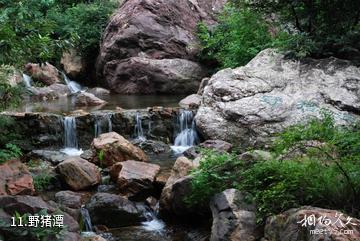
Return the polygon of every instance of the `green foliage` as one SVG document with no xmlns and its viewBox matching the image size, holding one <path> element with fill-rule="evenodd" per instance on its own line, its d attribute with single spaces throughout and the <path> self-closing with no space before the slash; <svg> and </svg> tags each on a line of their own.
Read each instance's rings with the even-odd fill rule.
<svg viewBox="0 0 360 241">
<path fill-rule="evenodd" d="M 251 164 L 243 162 L 231 154 L 226 154 L 210 152 L 205 152 L 199 168 L 193 172 L 192 188 L 193 192 L 188 199 L 190 205 L 205 205 L 214 194 L 228 188 L 236 188 L 247 193 L 257 203 L 259 221 L 270 215 L 278 213 L 297 206 L 308 205 L 341 210 L 355 216 L 360 216 L 360 204 L 358 200 L 360 193 L 360 126 L 356 125 L 352 127 L 340 127 L 335 125 L 333 119 L 329 113 L 324 112 L 322 120 L 312 120 L 306 125 L 300 125 L 291 127 L 279 135 L 273 146 L 275 159 L 268 161 L 259 160 Z M 296 150 L 301 152 L 283 160 L 284 154 Z M 307 145 L 311 141 L 317 141 L 315 145 Z"/>
<path fill-rule="evenodd" d="M 16 73 L 16 71 L 14 67 L 6 65 L 0 65 L 0 111 L 12 107 L 16 107 L 21 101 L 24 90 L 25 89 L 20 86 L 16 86 L 14 87 L 10 85 L 9 79 L 13 77 Z"/>
<path fill-rule="evenodd" d="M 19 66 L 27 62 L 58 62 L 62 51 L 71 47 L 77 47 L 81 51 L 89 51 L 85 55 L 91 51 L 97 50 L 101 32 L 107 20 L 110 13 L 115 9 L 116 5 L 113 0 L 99 1 L 101 0 L 87 1 L 32 0 L 23 1 L 15 0 L 0 0 L 0 6 L 2 10 L 0 14 L 0 54 L 0 63 L 10 64 Z"/>
<path fill-rule="evenodd" d="M 208 30 L 205 24 L 201 23 L 199 26 L 198 35 L 201 42 L 202 49 L 201 58 L 209 62 L 215 60 L 224 68 L 229 67 L 236 67 L 244 65 L 254 57 L 262 50 L 271 46 L 272 40 L 268 30 L 268 26 L 260 15 L 245 8 L 240 10 L 228 6 L 220 16 L 219 19 L 219 24 L 212 30 Z"/>
<path fill-rule="evenodd" d="M 49 185 L 50 184 L 53 177 L 45 170 L 44 171 L 40 173 L 37 175 L 33 175 L 33 180 L 34 186 L 36 190 L 36 191 L 40 192 L 46 189 Z"/>
<path fill-rule="evenodd" d="M 59 28 L 58 34 L 68 39 L 72 39 L 75 47 L 86 57 L 92 57 L 96 58 L 97 56 L 101 34 L 106 26 L 109 17 L 117 5 L 117 1 L 107 1 L 96 0 L 89 3 L 80 3 L 67 8 L 63 14 L 58 14 L 59 8 L 53 9 L 50 15 L 58 24 L 62 28 Z"/>
<path fill-rule="evenodd" d="M 4 146 L 6 147 L 2 149 L 1 147 L 0 152 L 0 163 L 2 163 L 8 160 L 15 158 L 19 158 L 22 154 L 21 150 L 16 145 L 9 143 Z"/>
<path fill-rule="evenodd" d="M 336 0 L 332 1 L 322 0 L 281 0 L 277 1 L 267 0 L 231 0 L 235 5 L 240 8 L 248 7 L 265 15 L 275 14 L 285 30 L 290 33 L 290 37 L 284 47 L 291 50 L 295 56 L 300 57 L 308 56 L 319 57 L 333 56 L 346 57 L 346 53 L 353 49 L 360 50 L 360 1 L 356 0 Z"/>
<path fill-rule="evenodd" d="M 192 195 L 185 200 L 192 206 L 196 205 L 200 206 L 203 205 L 207 205 L 209 200 L 214 194 L 222 191 L 228 188 L 236 187 L 238 183 L 239 172 L 241 174 L 243 163 L 238 160 L 235 154 L 223 153 L 217 153 L 211 150 L 203 150 L 201 151 L 204 161 L 200 161 L 200 166 L 191 174 L 195 177 L 192 182 Z"/>
</svg>

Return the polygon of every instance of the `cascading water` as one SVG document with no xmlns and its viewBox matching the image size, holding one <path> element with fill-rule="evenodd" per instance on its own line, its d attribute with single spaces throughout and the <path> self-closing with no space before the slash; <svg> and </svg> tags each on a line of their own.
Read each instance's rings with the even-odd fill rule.
<svg viewBox="0 0 360 241">
<path fill-rule="evenodd" d="M 158 211 L 159 203 L 157 203 L 155 212 L 151 210 L 146 211 L 145 216 L 147 220 L 148 221 L 142 222 L 142 224 L 144 229 L 148 231 L 157 232 L 162 232 L 166 226 L 163 220 L 159 219 L 158 216 Z"/>
<path fill-rule="evenodd" d="M 69 89 L 72 94 L 80 92 L 82 89 L 81 85 L 80 84 L 76 82 L 71 80 L 66 74 L 62 72 L 63 77 L 65 82 Z"/>
<path fill-rule="evenodd" d="M 135 124 L 135 131 L 134 129 L 136 139 L 143 141 L 147 140 L 146 139 L 146 136 L 145 138 L 142 126 L 142 121 L 140 116 L 139 113 L 137 113 L 135 119 L 136 123 Z"/>
<path fill-rule="evenodd" d="M 81 216 L 84 224 L 84 228 L 86 232 L 91 232 L 93 231 L 93 227 L 91 221 L 90 215 L 88 210 L 83 206 L 82 206 L 80 210 Z"/>
<path fill-rule="evenodd" d="M 26 87 L 27 88 L 31 88 L 32 86 L 32 78 L 28 75 L 24 73 L 23 72 L 22 78 L 23 76 L 23 81 Z"/>
<path fill-rule="evenodd" d="M 66 147 L 60 151 L 70 156 L 78 156 L 82 154 L 84 152 L 80 149 L 78 149 L 78 143 L 76 127 L 76 121 L 75 117 L 73 117 L 69 116 L 64 118 L 63 122 L 64 130 L 64 147 Z"/>
<path fill-rule="evenodd" d="M 180 129 L 180 130 L 175 139 L 174 144 L 175 145 L 171 146 L 172 150 L 177 154 L 183 153 L 185 151 L 199 142 L 199 138 L 196 129 L 196 124 L 195 124 L 193 112 L 189 110 L 182 110 L 181 109 L 180 114 L 178 117 L 178 122 Z"/>
<path fill-rule="evenodd" d="M 111 121 L 112 114 L 110 113 L 106 113 L 106 114 L 98 116 L 96 116 L 95 123 L 95 137 L 98 137 L 100 134 L 105 133 L 106 128 L 107 130 L 107 132 L 112 132 L 112 119 Z"/>
</svg>

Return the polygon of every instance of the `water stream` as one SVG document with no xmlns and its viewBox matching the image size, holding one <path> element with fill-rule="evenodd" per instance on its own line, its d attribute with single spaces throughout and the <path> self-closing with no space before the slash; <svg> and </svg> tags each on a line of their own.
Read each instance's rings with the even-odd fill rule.
<svg viewBox="0 0 360 241">
<path fill-rule="evenodd" d="M 61 72 L 63 76 L 65 82 L 69 89 L 72 94 L 80 92 L 82 89 L 81 85 L 80 84 L 76 82 L 71 80 L 65 73 Z"/>
<path fill-rule="evenodd" d="M 134 128 L 135 138 L 141 141 L 145 141 L 146 140 L 146 136 L 145 138 L 142 126 L 142 120 L 139 114 L 140 113 L 137 113 L 135 119 L 135 126 Z"/>
<path fill-rule="evenodd" d="M 177 154 L 182 153 L 191 147 L 199 143 L 199 138 L 197 133 L 195 121 L 193 112 L 190 110 L 181 110 L 177 120 L 179 127 L 179 131 L 175 139 L 173 147 L 172 145 L 171 147 L 173 151 Z"/>
<path fill-rule="evenodd" d="M 26 88 L 28 88 L 28 89 L 32 87 L 32 78 L 28 75 L 24 73 L 22 74 L 24 85 L 25 83 Z"/>
<path fill-rule="evenodd" d="M 93 228 L 90 215 L 88 210 L 83 206 L 84 207 L 81 207 L 80 211 L 82 219 L 84 224 L 84 228 L 86 232 L 92 232 L 93 230 Z"/>
<path fill-rule="evenodd" d="M 77 135 L 76 126 L 76 118 L 71 116 L 66 116 L 68 117 L 64 117 L 63 121 L 64 131 L 64 147 L 65 148 L 60 151 L 70 156 L 78 156 L 82 154 L 84 152 L 80 149 L 79 148 Z"/>
<path fill-rule="evenodd" d="M 95 124 L 95 137 L 97 137 L 101 134 L 108 132 L 112 132 L 112 122 L 111 117 L 112 119 L 112 113 L 105 113 L 105 114 L 97 116 L 96 115 Z"/>
</svg>

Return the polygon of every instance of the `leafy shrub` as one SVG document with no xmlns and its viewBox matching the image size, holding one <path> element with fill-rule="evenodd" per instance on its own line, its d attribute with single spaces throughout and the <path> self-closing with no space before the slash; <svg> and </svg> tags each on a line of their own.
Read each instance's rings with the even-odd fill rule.
<svg viewBox="0 0 360 241">
<path fill-rule="evenodd" d="M 73 47 L 77 47 L 81 51 L 85 51 L 85 54 L 92 54 L 92 51 L 98 49 L 98 43 L 103 29 L 109 16 L 116 6 L 116 1 L 109 0 L 103 1 L 98 0 L 90 1 L 74 1 L 44 0 L 40 1 L 36 0 L 19 1 L 7 0 L 1 0 L 0 5 L 1 10 L 0 17 L 0 57 L 0 63 L 10 64 L 20 66 L 25 63 L 30 62 L 50 62 L 57 63 L 63 50 Z"/>
<path fill-rule="evenodd" d="M 254 57 L 262 50 L 270 46 L 272 41 L 267 25 L 260 15 L 246 8 L 238 9 L 228 6 L 220 16 L 219 19 L 219 24 L 212 30 L 208 30 L 204 24 L 200 24 L 198 34 L 202 48 L 201 58 L 206 61 L 210 62 L 215 59 L 219 63 L 222 68 L 231 67 L 236 67 L 244 65 Z"/>
<path fill-rule="evenodd" d="M 15 107 L 19 104 L 20 104 L 24 90 L 25 89 L 20 86 L 14 86 L 14 87 L 10 85 L 9 78 L 11 78 L 15 75 L 16 71 L 14 67 L 6 65 L 0 65 L 0 111 L 11 107 Z"/>
<path fill-rule="evenodd" d="M 68 8 L 61 14 L 58 13 L 60 7 L 53 9 L 50 15 L 57 23 L 60 27 L 58 31 L 59 35 L 67 39 L 72 39 L 72 43 L 79 51 L 82 54 L 87 58 L 92 57 L 96 58 L 97 57 L 101 35 L 106 26 L 108 19 L 118 4 L 117 1 L 105 0 L 107 1 L 99 0 L 94 0 L 94 1 L 83 3 L 79 3 Z"/>
<path fill-rule="evenodd" d="M 278 1 L 268 0 L 231 0 L 235 5 L 240 8 L 248 7 L 253 10 L 265 15 L 270 15 L 275 14 L 278 20 L 285 30 L 291 35 L 284 47 L 291 50 L 295 56 L 302 57 L 306 56 L 321 57 L 333 56 L 346 57 L 346 52 L 353 52 L 354 49 L 360 50 L 360 1 L 356 0 L 334 0 L 330 2 L 323 0 L 314 1 L 300 0 L 282 0 Z"/>
<path fill-rule="evenodd" d="M 43 170 L 43 172 L 42 172 L 37 175 L 33 175 L 33 180 L 34 186 L 36 190 L 36 191 L 40 192 L 46 189 L 46 187 L 52 182 L 50 181 L 54 178 L 46 171 L 48 170 Z"/>
<path fill-rule="evenodd" d="M 5 148 L 0 148 L 0 163 L 2 163 L 8 160 L 15 158 L 19 158 L 22 154 L 21 150 L 16 145 L 9 143 L 5 145 Z"/>
<path fill-rule="evenodd" d="M 228 188 L 232 188 L 238 186 L 238 178 L 243 169 L 243 163 L 239 160 L 237 158 L 235 154 L 223 153 L 218 153 L 211 150 L 202 150 L 203 161 L 200 162 L 200 166 L 191 174 L 195 177 L 192 181 L 192 195 L 186 199 L 187 203 L 191 206 L 197 206 L 207 205 L 210 199 L 214 194 L 222 191 Z"/>
<path fill-rule="evenodd" d="M 193 172 L 192 188 L 193 192 L 188 199 L 189 205 L 206 205 L 211 196 L 228 188 L 236 188 L 247 193 L 257 203 L 259 221 L 268 216 L 302 205 L 309 205 L 341 210 L 356 216 L 360 216 L 360 204 L 358 199 L 360 195 L 360 126 L 348 127 L 342 127 L 336 126 L 330 114 L 324 113 L 322 120 L 312 120 L 306 125 L 299 125 L 291 127 L 282 133 L 274 143 L 273 150 L 278 158 L 270 161 L 263 161 L 259 160 L 250 166 L 238 159 L 232 154 L 225 154 L 210 152 L 205 152 L 199 168 Z M 299 144 L 305 155 L 294 156 L 287 160 L 282 160 L 282 155 L 298 145 Z M 310 147 L 306 146 L 306 141 L 315 141 L 327 144 Z"/>
</svg>

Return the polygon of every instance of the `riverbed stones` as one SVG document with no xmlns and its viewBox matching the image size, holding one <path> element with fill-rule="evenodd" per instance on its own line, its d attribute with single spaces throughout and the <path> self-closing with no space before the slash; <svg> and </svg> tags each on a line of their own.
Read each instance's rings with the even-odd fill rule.
<svg viewBox="0 0 360 241">
<path fill-rule="evenodd" d="M 110 167 L 117 162 L 121 162 L 129 160 L 142 161 L 147 161 L 148 159 L 145 153 L 139 148 L 132 144 L 122 136 L 115 132 L 108 133 L 102 134 L 99 137 L 94 139 L 92 143 L 92 148 L 94 155 L 92 161 L 93 162 L 102 166 Z"/>
<path fill-rule="evenodd" d="M 126 161 L 117 163 L 111 168 L 110 173 L 113 180 L 117 183 L 119 191 L 123 195 L 127 196 L 130 200 L 143 201 L 152 194 L 154 188 L 154 184 L 155 178 L 160 171 L 160 167 L 159 165 L 141 162 L 135 161 Z"/>
<path fill-rule="evenodd" d="M 118 93 L 195 93 L 200 83 L 201 79 L 207 75 L 207 70 L 196 61 L 196 56 L 199 52 L 198 39 L 196 35 L 198 23 L 202 21 L 209 25 L 215 24 L 215 16 L 222 8 L 226 0 L 214 0 L 208 1 L 202 0 L 182 1 L 152 0 L 146 1 L 136 0 L 134 1 L 125 1 L 111 19 L 104 32 L 97 67 L 98 76 L 103 77 L 110 89 Z"/>
<path fill-rule="evenodd" d="M 137 225 L 146 220 L 144 216 L 144 209 L 141 207 L 130 201 L 126 198 L 118 195 L 106 193 L 97 193 L 92 197 L 90 201 L 86 206 L 89 211 L 90 215 L 92 219 L 92 223 L 96 225 L 105 225 L 111 228 L 115 228 L 127 226 Z"/>
<path fill-rule="evenodd" d="M 25 165 L 18 160 L 14 159 L 15 160 L 10 160 L 0 165 L 0 195 L 31 195 L 35 193 L 32 177 L 26 165 Z"/>
<path fill-rule="evenodd" d="M 283 54 L 278 53 L 274 50 L 268 49 L 261 52 L 245 66 L 233 69 L 224 69 L 212 76 L 204 91 L 202 103 L 195 118 L 198 129 L 205 139 L 220 139 L 231 143 L 243 150 L 249 147 L 264 146 L 268 144 L 276 134 L 295 124 L 305 123 L 312 118 L 319 118 L 323 109 L 329 110 L 334 117 L 337 124 L 349 125 L 359 119 L 360 103 L 360 68 L 353 65 L 349 62 L 333 58 L 318 60 L 297 61 L 285 58 Z"/>
<path fill-rule="evenodd" d="M 268 218 L 265 227 L 265 239 L 269 241 L 316 241 L 331 240 L 352 241 L 359 240 L 360 234 L 360 220 L 342 213 L 340 211 L 318 208 L 317 207 L 305 206 L 306 207 L 295 208 L 274 216 Z"/>
<path fill-rule="evenodd" d="M 85 92 L 82 92 L 76 95 L 75 105 L 78 106 L 102 106 L 106 104 L 107 102 L 95 96 L 94 94 Z"/>
<path fill-rule="evenodd" d="M 261 237 L 261 234 L 257 230 L 255 209 L 254 205 L 246 203 L 244 195 L 239 191 L 235 189 L 228 189 L 220 193 L 215 195 L 210 202 L 210 206 L 212 213 L 213 221 L 210 241 L 254 241 Z"/>
<path fill-rule="evenodd" d="M 71 157 L 58 165 L 57 167 L 58 171 L 64 180 L 69 186 L 72 189 L 76 191 L 79 190 L 84 190 L 88 188 L 92 187 L 100 183 L 101 179 L 100 171 L 97 166 L 79 157 Z"/>
</svg>

